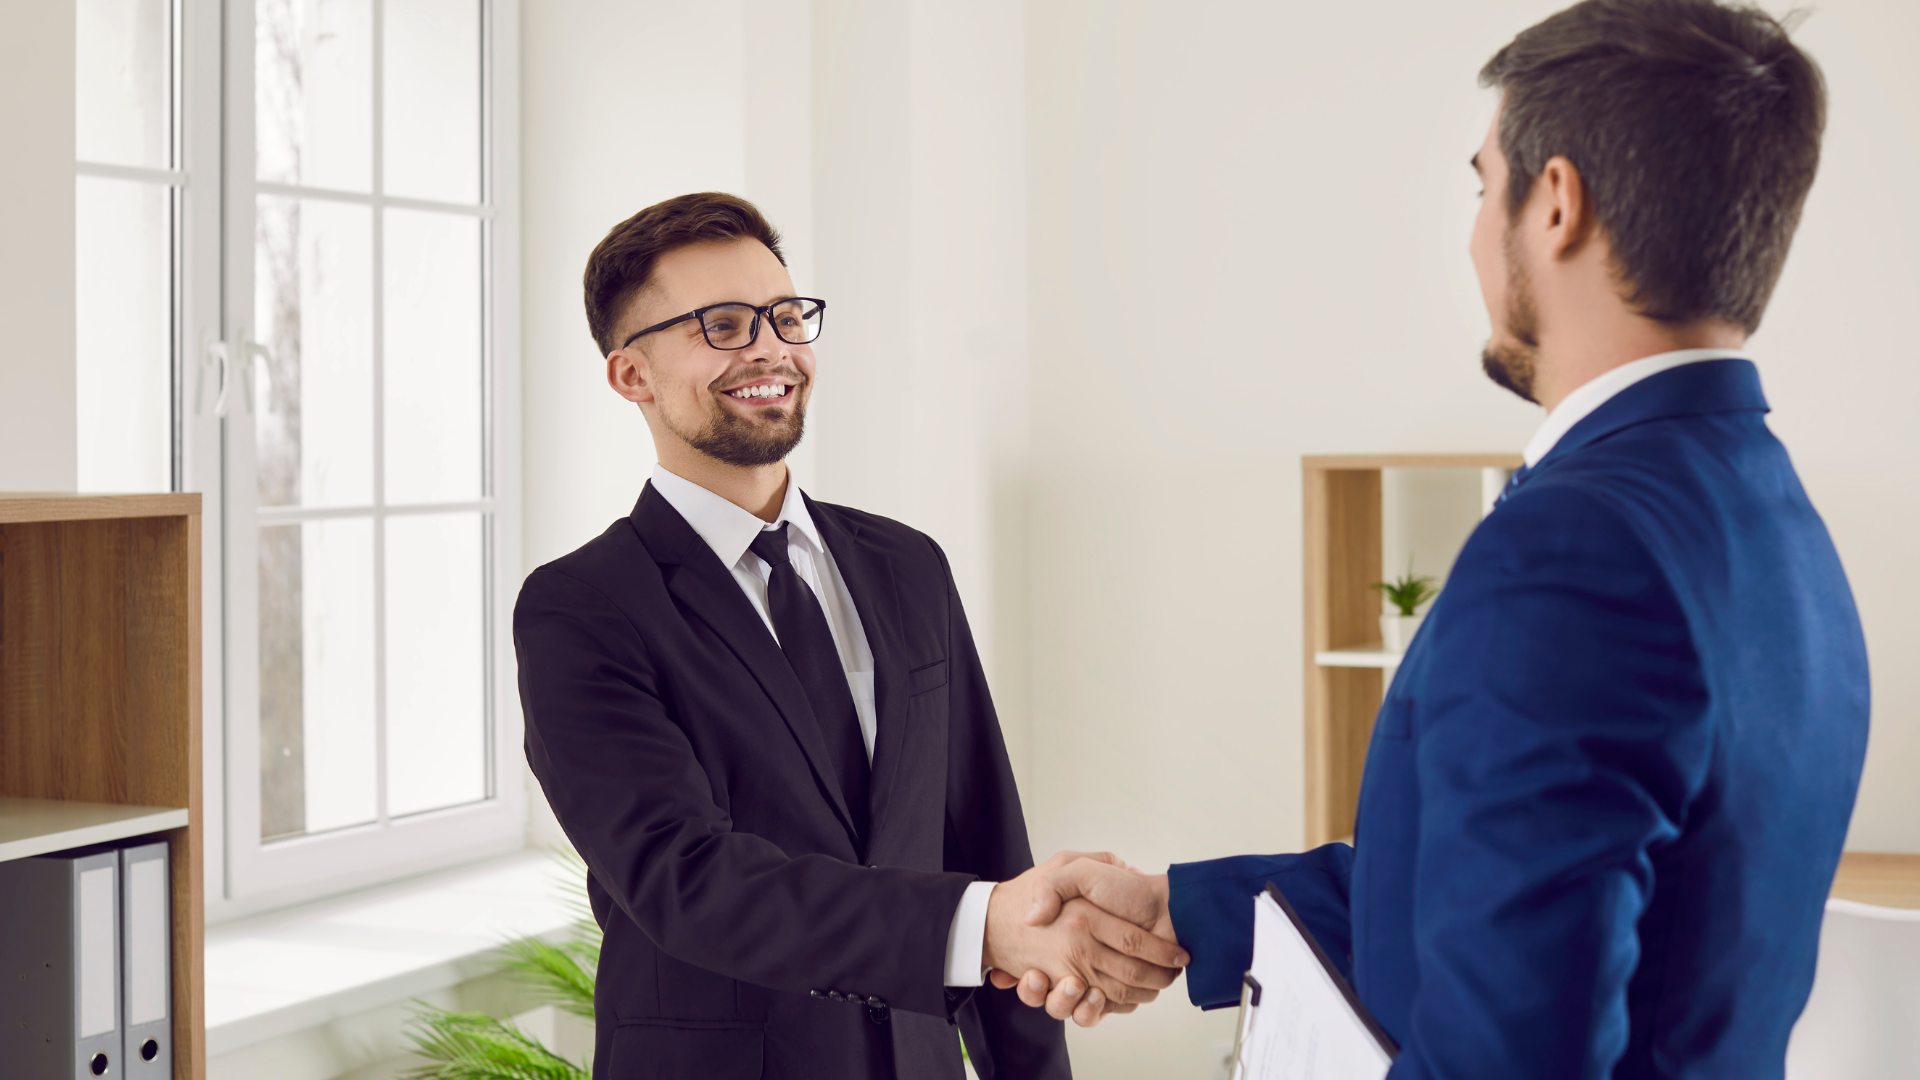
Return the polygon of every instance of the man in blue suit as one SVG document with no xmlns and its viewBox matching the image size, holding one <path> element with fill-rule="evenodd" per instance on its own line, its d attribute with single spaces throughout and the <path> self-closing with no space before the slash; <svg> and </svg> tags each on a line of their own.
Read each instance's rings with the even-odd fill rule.
<svg viewBox="0 0 1920 1080">
<path fill-rule="evenodd" d="M 1401 1048 L 1393 1078 L 1781 1077 L 1788 1035 L 1810 992 L 1822 911 L 1856 794 L 1869 722 L 1865 643 L 1839 559 L 1780 442 L 1768 431 L 1758 369 L 1738 350 L 1760 321 L 1816 170 L 1824 109 L 1821 75 L 1770 16 L 1705 0 L 1588 0 L 1522 33 L 1487 65 L 1482 80 L 1503 91 L 1498 116 L 1474 162 L 1486 190 L 1471 249 L 1494 326 L 1483 364 L 1494 381 L 1549 410 L 1506 494 L 1469 540 L 1387 694 L 1371 737 L 1353 846 L 1176 865 L 1159 879 L 1084 860 L 1058 871 L 1051 885 L 1171 934 L 1192 954 L 1188 992 L 1205 1009 L 1234 1004 L 1252 952 L 1253 895 L 1275 882 Z M 1022 998 L 1087 1025 L 1106 1009 L 1097 992 L 1027 974 Z"/>
</svg>

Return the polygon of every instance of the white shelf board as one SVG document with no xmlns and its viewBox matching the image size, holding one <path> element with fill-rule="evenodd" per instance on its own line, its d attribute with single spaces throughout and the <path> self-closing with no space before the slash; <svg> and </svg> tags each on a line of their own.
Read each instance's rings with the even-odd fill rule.
<svg viewBox="0 0 1920 1080">
<path fill-rule="evenodd" d="M 1315 663 L 1324 667 L 1348 667 L 1389 669 L 1398 667 L 1404 654 L 1399 652 L 1389 652 L 1379 648 L 1324 651 L 1315 654 Z"/>
<path fill-rule="evenodd" d="M 190 818 L 187 809 L 7 797 L 0 797 L 0 861 L 8 861 L 187 826 Z"/>
</svg>

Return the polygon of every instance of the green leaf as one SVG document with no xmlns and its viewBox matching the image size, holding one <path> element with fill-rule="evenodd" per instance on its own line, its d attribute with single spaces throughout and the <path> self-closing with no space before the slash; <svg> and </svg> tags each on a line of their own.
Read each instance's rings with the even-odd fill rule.
<svg viewBox="0 0 1920 1080">
<path fill-rule="evenodd" d="M 584 1018 L 594 1019 L 594 972 L 582 966 L 581 960 L 587 959 L 587 950 L 580 942 L 556 946 L 534 938 L 526 938 L 507 943 L 503 948 L 502 970 L 520 975 L 530 984 L 537 999 Z"/>
<path fill-rule="evenodd" d="M 1410 617 L 1416 614 L 1419 607 L 1438 594 L 1436 579 L 1430 576 L 1417 576 L 1413 574 L 1413 561 L 1410 555 L 1408 573 L 1394 581 L 1373 583 L 1370 588 L 1382 593 L 1388 601 L 1396 607 L 1402 616 Z"/>
<path fill-rule="evenodd" d="M 408 1032 L 415 1045 L 413 1051 L 434 1063 L 405 1073 L 405 1080 L 590 1080 L 586 1068 L 558 1056 L 508 1022 L 477 1012 L 453 1012 L 416 1002 L 421 1011 L 408 1023 Z"/>
</svg>

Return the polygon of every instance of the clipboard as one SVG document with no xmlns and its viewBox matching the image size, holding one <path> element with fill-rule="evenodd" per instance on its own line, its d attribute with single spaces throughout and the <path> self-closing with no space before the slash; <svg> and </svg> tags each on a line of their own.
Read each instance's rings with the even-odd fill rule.
<svg viewBox="0 0 1920 1080">
<path fill-rule="evenodd" d="M 1281 891 L 1271 883 L 1255 899 L 1255 966 L 1244 975 L 1233 1061 L 1233 1080 L 1259 1080 L 1284 1076 L 1291 1080 L 1377 1080 L 1385 1075 L 1400 1048 L 1365 1007 Z"/>
</svg>

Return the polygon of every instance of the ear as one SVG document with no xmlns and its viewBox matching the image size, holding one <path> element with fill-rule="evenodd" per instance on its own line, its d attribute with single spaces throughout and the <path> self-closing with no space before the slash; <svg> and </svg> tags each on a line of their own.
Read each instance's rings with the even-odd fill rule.
<svg viewBox="0 0 1920 1080">
<path fill-rule="evenodd" d="M 644 351 L 631 348 L 624 348 L 607 354 L 607 381 L 609 386 L 623 398 L 636 404 L 652 403 L 656 398 L 651 383 L 650 365 Z"/>
<path fill-rule="evenodd" d="M 1545 205 L 1540 211 L 1544 217 L 1548 257 L 1556 260 L 1573 256 L 1594 236 L 1597 226 L 1590 197 L 1583 180 L 1574 164 L 1565 157 L 1557 156 L 1546 162 L 1535 185 Z"/>
</svg>

